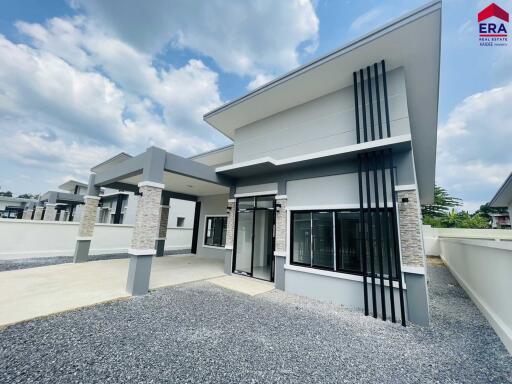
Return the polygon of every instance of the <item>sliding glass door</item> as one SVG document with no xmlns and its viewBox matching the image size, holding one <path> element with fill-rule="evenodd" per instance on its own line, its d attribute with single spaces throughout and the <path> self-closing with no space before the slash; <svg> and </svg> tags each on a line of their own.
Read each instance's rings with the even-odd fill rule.
<svg viewBox="0 0 512 384">
<path fill-rule="evenodd" d="M 258 197 L 242 198 L 238 199 L 237 206 L 237 218 L 236 241 L 234 272 L 269 281 L 273 280 L 274 223 L 275 219 L 274 196 L 260 196 Z"/>
</svg>

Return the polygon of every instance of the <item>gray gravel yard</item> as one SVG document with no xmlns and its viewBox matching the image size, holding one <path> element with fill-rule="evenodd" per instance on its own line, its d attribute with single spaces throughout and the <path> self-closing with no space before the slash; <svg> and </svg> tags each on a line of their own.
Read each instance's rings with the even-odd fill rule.
<svg viewBox="0 0 512 384">
<path fill-rule="evenodd" d="M 8 260 L 0 260 L 0 272 L 4 271 L 15 270 L 61 264 L 69 263 L 73 262 L 73 256 L 59 256 L 57 257 L 44 257 Z M 126 253 L 120 253 L 116 254 L 94 255 L 89 256 L 90 261 L 105 260 L 129 258 L 131 256 Z M 180 250 L 165 251 L 164 255 L 186 254 L 190 253 L 190 249 L 184 249 Z"/>
<path fill-rule="evenodd" d="M 432 328 L 394 325 L 334 306 L 276 291 L 253 297 L 226 290 L 207 282 L 199 282 L 158 290 L 146 296 L 101 305 L 12 326 L 0 331 L 0 383 L 108 383 L 112 382 L 133 383 L 258 383 L 262 382 L 319 383 L 512 383 L 512 359 L 490 326 L 444 267 L 430 266 L 429 270 L 431 279 L 430 288 Z"/>
</svg>

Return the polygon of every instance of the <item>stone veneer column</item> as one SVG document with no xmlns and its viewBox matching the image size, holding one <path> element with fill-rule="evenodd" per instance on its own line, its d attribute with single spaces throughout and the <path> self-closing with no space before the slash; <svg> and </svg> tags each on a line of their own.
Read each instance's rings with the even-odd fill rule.
<svg viewBox="0 0 512 384">
<path fill-rule="evenodd" d="M 32 220 L 41 220 L 42 216 L 42 215 L 44 208 L 43 206 L 38 206 L 35 208 L 34 219 Z"/>
<path fill-rule="evenodd" d="M 56 204 L 50 203 L 46 203 L 46 209 L 45 214 L 43 220 L 46 221 L 55 221 L 57 211 L 56 208 Z"/>
<path fill-rule="evenodd" d="M 286 262 L 287 250 L 287 246 L 286 242 L 287 236 L 287 199 L 276 195 L 276 204 L 278 205 L 278 209 L 276 213 L 276 228 L 274 260 L 275 260 L 275 271 L 274 275 L 275 287 L 281 290 L 285 290 L 284 270 L 284 266 Z"/>
<path fill-rule="evenodd" d="M 23 213 L 22 219 L 25 220 L 31 220 L 32 213 L 32 209 L 28 208 L 30 209 L 25 209 Z"/>
<path fill-rule="evenodd" d="M 236 207 L 236 199 L 229 199 L 227 206 L 227 212 L 228 216 L 227 219 L 227 224 L 225 246 L 225 251 L 226 249 L 224 264 L 224 273 L 230 275 L 232 272 L 232 260 L 233 252 L 235 223 Z"/>
<path fill-rule="evenodd" d="M 170 208 L 169 205 L 160 205 L 160 214 L 159 223 L 158 234 L 155 245 L 156 252 L 156 256 L 159 257 L 164 255 L 166 237 L 167 233 L 168 221 Z"/>
<path fill-rule="evenodd" d="M 423 247 L 421 221 L 421 210 L 419 202 L 418 194 L 416 189 L 399 189 L 397 193 L 399 224 L 400 242 L 402 258 L 402 271 L 405 279 L 407 304 L 408 320 L 416 324 L 425 325 L 429 325 L 429 310 L 426 271 L 426 261 Z"/>
<path fill-rule="evenodd" d="M 421 212 L 416 190 L 404 190 L 402 191 L 397 191 L 397 195 L 399 215 L 400 237 L 402 256 L 402 264 L 405 266 L 420 267 L 425 267 L 425 258 L 423 250 L 421 227 Z M 408 202 L 401 202 L 406 198 Z"/>
<path fill-rule="evenodd" d="M 162 192 L 164 184 L 153 182 L 145 181 L 138 184 L 139 190 L 141 194 L 138 203 L 135 222 L 132 236 L 131 247 L 128 252 L 131 256 L 126 290 L 132 295 L 141 295 L 148 293 L 152 260 L 152 256 L 156 254 L 155 243 L 159 233 L 161 212 L 160 207 Z"/>
<path fill-rule="evenodd" d="M 74 257 L 74 263 L 85 262 L 88 258 L 90 246 L 92 239 L 97 213 L 97 208 L 101 197 L 88 195 L 83 198 L 85 203 L 82 210 L 82 214 L 78 230 L 78 234 Z"/>
</svg>

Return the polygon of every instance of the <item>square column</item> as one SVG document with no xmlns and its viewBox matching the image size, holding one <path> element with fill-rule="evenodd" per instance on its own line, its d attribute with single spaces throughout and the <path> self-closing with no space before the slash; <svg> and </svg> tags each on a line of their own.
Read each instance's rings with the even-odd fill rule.
<svg viewBox="0 0 512 384">
<path fill-rule="evenodd" d="M 55 221 L 57 212 L 56 208 L 56 204 L 50 203 L 46 203 L 46 209 L 43 221 Z"/>
<path fill-rule="evenodd" d="M 408 319 L 415 324 L 426 326 L 429 324 L 429 304 L 426 273 L 426 261 L 422 239 L 421 224 L 421 209 L 419 201 L 419 197 L 416 189 L 401 189 L 397 191 L 399 225 L 400 241 L 402 261 L 402 270 L 407 288 L 406 292 Z"/>
<path fill-rule="evenodd" d="M 43 206 L 37 206 L 35 209 L 34 217 L 33 220 L 41 220 L 44 208 Z"/>
<path fill-rule="evenodd" d="M 152 256 L 156 254 L 155 245 L 155 241 L 159 236 L 161 212 L 161 200 L 164 184 L 149 181 L 145 181 L 138 184 L 139 190 L 141 194 L 138 203 L 132 238 L 131 247 L 128 252 L 131 256 L 126 290 L 132 295 L 142 295 L 148 293 L 152 260 Z"/>
<path fill-rule="evenodd" d="M 25 209 L 23 213 L 22 219 L 25 220 L 31 220 L 32 214 L 32 209 Z"/>
<path fill-rule="evenodd" d="M 87 261 L 89 253 L 90 245 L 92 238 L 96 219 L 96 215 L 100 197 L 88 195 L 83 197 L 85 202 L 79 227 L 77 240 L 74 257 L 74 262 L 77 263 Z"/>
<path fill-rule="evenodd" d="M 284 195 L 278 195 L 276 198 L 276 203 L 277 207 L 275 229 L 275 245 L 274 258 L 275 262 L 274 277 L 275 287 L 281 290 L 285 290 L 285 271 L 284 266 L 286 262 L 287 250 L 287 245 L 286 241 L 287 233 L 287 197 Z"/>
</svg>

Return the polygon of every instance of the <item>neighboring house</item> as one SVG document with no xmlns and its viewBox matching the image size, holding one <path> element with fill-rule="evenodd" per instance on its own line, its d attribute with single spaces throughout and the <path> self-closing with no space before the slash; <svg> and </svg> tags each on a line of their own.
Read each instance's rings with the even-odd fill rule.
<svg viewBox="0 0 512 384">
<path fill-rule="evenodd" d="M 22 208 L 18 218 L 31 219 L 38 220 L 79 222 L 83 211 L 84 203 L 84 196 L 87 191 L 88 184 L 74 180 L 69 180 L 58 187 L 60 191 L 49 191 L 41 195 L 39 202 L 35 200 L 32 204 Z M 135 217 L 139 196 L 133 192 L 108 188 L 101 188 L 100 195 L 101 199 L 95 217 L 95 222 L 107 224 L 121 224 L 134 225 Z M 192 228 L 194 216 L 194 204 L 184 200 L 170 199 L 169 227 L 186 228 Z M 114 165 L 132 157 L 125 153 L 120 153 L 112 158 L 92 168 L 91 172 L 104 172 Z"/>
<path fill-rule="evenodd" d="M 37 203 L 37 200 L 33 199 L 22 198 L 16 197 L 0 196 L 0 218 L 10 218 L 14 219 L 18 218 L 22 218 L 23 212 L 26 208 Z"/>
<path fill-rule="evenodd" d="M 495 214 L 491 214 L 492 224 L 492 228 L 503 228 L 502 225 L 504 225 L 504 228 L 511 228 L 510 218 L 512 215 L 512 171 L 507 178 L 498 190 L 495 195 L 490 202 L 490 207 L 499 208 L 508 208 L 508 215 Z M 508 225 L 507 221 L 506 216 L 508 216 Z"/>
<path fill-rule="evenodd" d="M 205 115 L 204 120 L 233 141 L 233 145 L 189 158 L 184 158 L 155 147 L 91 173 L 84 211 L 94 211 L 99 204 L 101 187 L 141 193 L 134 226 L 127 289 L 133 295 L 147 293 L 152 255 L 161 255 L 164 248 L 167 212 L 171 198 L 194 201 L 195 210 L 192 252 L 201 256 L 224 259 L 225 273 L 233 273 L 273 282 L 278 289 L 363 310 L 366 314 L 394 321 L 428 324 L 429 318 L 425 256 L 422 241 L 420 204 L 432 203 L 434 192 L 440 52 L 441 3 L 435 1 L 331 53 L 297 69 Z M 83 215 L 76 246 L 75 261 L 86 261 L 95 226 L 90 215 Z"/>
<path fill-rule="evenodd" d="M 491 228 L 494 229 L 509 229 L 511 228 L 511 224 L 510 217 L 509 213 L 493 213 L 489 214 L 491 218 Z"/>
</svg>

